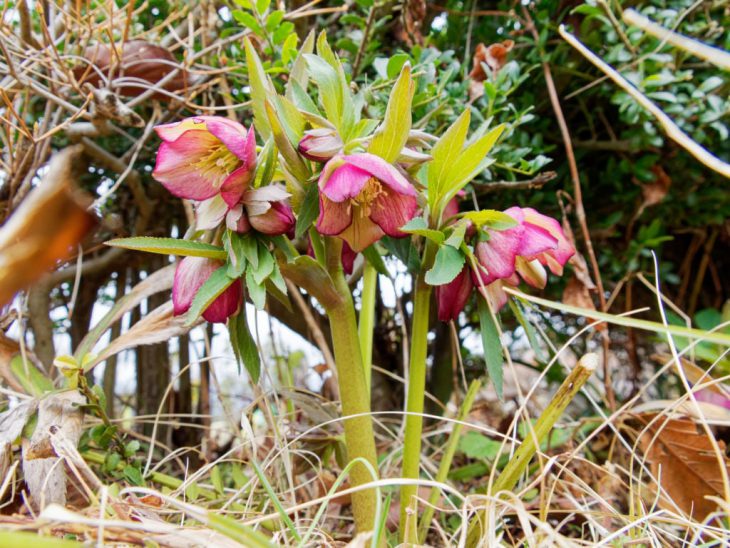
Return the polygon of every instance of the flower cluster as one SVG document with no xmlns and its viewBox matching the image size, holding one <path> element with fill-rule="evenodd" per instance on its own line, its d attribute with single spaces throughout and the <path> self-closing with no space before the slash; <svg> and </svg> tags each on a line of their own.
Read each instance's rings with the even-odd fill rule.
<svg viewBox="0 0 730 548">
<path fill-rule="evenodd" d="M 476 268 L 472 269 L 466 266 L 456 278 L 448 284 L 437 287 L 438 316 L 441 321 L 455 320 L 464 308 L 475 287 L 489 301 L 494 310 L 500 310 L 507 302 L 507 295 L 503 287 L 519 285 L 520 278 L 533 287 L 544 288 L 547 282 L 546 266 L 554 275 L 562 275 L 564 266 L 575 252 L 558 221 L 542 214 L 531 208 L 512 207 L 504 211 L 515 221 L 516 225 L 505 230 L 486 229 L 480 234 L 474 247 L 474 253 L 477 260 Z"/>
</svg>

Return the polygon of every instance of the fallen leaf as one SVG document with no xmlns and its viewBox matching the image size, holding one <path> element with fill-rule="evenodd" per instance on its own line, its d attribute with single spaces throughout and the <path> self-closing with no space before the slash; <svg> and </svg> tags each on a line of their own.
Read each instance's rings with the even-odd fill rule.
<svg viewBox="0 0 730 548">
<path fill-rule="evenodd" d="M 499 71 L 507 62 L 508 53 L 512 50 L 514 43 L 511 39 L 505 41 L 487 46 L 483 43 L 479 43 L 476 48 L 473 57 L 473 66 L 472 70 L 469 74 L 469 94 L 472 101 L 480 97 L 484 94 L 484 88 L 482 84 L 487 78 L 487 74 L 484 68 L 484 64 L 488 67 L 492 74 L 496 75 Z"/>
<path fill-rule="evenodd" d="M 642 192 L 643 200 L 642 209 L 660 203 L 665 198 L 668 193 L 672 183 L 671 179 L 663 168 L 659 165 L 655 165 L 651 167 L 651 169 L 655 176 L 655 180 L 651 183 L 642 185 Z"/>
<path fill-rule="evenodd" d="M 54 434 L 60 433 L 75 446 L 80 438 L 83 414 L 79 406 L 85 403 L 85 398 L 77 391 L 67 391 L 48 395 L 39 402 L 37 423 L 31 437 L 22 441 L 23 470 L 24 478 L 34 504 L 37 508 L 42 509 L 49 504 L 56 503 L 62 505 L 66 503 L 66 473 L 62 460 L 56 455 L 51 439 Z"/>
<path fill-rule="evenodd" d="M 72 188 L 72 168 L 77 156 L 81 152 L 81 147 L 69 147 L 52 157 L 47 173 L 0 229 L 0 308 L 8 303 L 16 292 L 29 286 L 60 261 L 68 259 L 75 250 L 78 243 L 96 225 L 96 218 L 87 211 L 90 199 Z"/>
<path fill-rule="evenodd" d="M 659 507 L 673 510 L 671 502 L 698 521 L 716 510 L 717 504 L 705 497 L 714 496 L 724 499 L 724 491 L 720 463 L 706 432 L 693 421 L 687 418 L 676 418 L 658 417 L 654 414 L 644 414 L 635 416 L 645 427 L 639 439 L 639 444 L 650 465 L 652 474 L 672 501 L 659 497 Z M 720 458 L 726 470 L 730 468 L 730 461 L 725 454 L 725 444 L 721 441 L 717 441 L 721 452 Z"/>
</svg>

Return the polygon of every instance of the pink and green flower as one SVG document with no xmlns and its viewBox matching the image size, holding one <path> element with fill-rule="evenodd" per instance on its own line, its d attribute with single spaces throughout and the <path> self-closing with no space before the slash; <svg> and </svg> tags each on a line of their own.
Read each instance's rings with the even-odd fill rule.
<svg viewBox="0 0 730 548">
<path fill-rule="evenodd" d="M 185 257 L 177 265 L 174 277 L 172 291 L 173 311 L 175 315 L 185 314 L 190 308 L 197 292 L 213 273 L 224 264 L 223 262 L 199 257 Z M 242 285 L 241 280 L 237 279 L 211 303 L 202 315 L 206 321 L 214 323 L 225 323 L 228 318 L 238 312 L 242 302 Z"/>
</svg>

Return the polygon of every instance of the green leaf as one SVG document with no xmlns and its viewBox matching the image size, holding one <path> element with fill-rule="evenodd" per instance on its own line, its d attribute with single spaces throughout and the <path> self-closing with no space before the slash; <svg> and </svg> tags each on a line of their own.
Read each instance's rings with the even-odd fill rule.
<svg viewBox="0 0 730 548">
<path fill-rule="evenodd" d="M 298 213 L 295 231 L 295 238 L 301 238 L 319 215 L 319 191 L 317 182 L 310 182 L 305 188 L 305 193 L 304 198 Z"/>
<path fill-rule="evenodd" d="M 265 306 L 266 296 L 266 290 L 264 285 L 256 282 L 253 275 L 252 269 L 248 269 L 245 276 L 246 284 L 249 294 L 253 303 L 257 310 L 263 310 Z"/>
<path fill-rule="evenodd" d="M 505 230 L 513 227 L 518 224 L 516 220 L 508 214 L 495 210 L 482 210 L 478 211 L 473 211 L 463 214 L 463 218 L 470 220 L 478 227 L 486 225 L 496 230 Z"/>
<path fill-rule="evenodd" d="M 462 221 L 458 221 L 455 225 L 452 226 L 453 229 L 451 233 L 445 241 L 444 244 L 458 249 L 462 245 L 465 235 L 468 224 Z"/>
<path fill-rule="evenodd" d="M 458 161 L 452 163 L 447 171 L 445 186 L 441 188 L 444 193 L 441 203 L 445 204 L 459 192 L 465 185 L 488 166 L 493 161 L 486 156 L 507 127 L 503 123 L 491 130 L 485 135 L 467 147 L 458 157 Z"/>
<path fill-rule="evenodd" d="M 275 264 L 272 254 L 267 247 L 263 245 L 258 245 L 258 263 L 257 267 L 253 269 L 252 276 L 257 285 L 263 285 L 264 281 L 273 273 Z"/>
<path fill-rule="evenodd" d="M 268 97 L 274 95 L 275 91 L 265 72 L 260 59 L 255 49 L 252 45 L 248 37 L 244 38 L 244 46 L 246 54 L 246 62 L 248 69 L 249 84 L 251 89 L 252 108 L 254 115 L 254 121 L 257 132 L 267 141 L 271 134 L 268 122 L 265 107 L 265 102 Z"/>
<path fill-rule="evenodd" d="M 136 452 L 140 449 L 141 445 L 139 441 L 135 440 L 131 440 L 130 442 L 126 443 L 124 449 L 124 453 L 125 457 L 130 458 L 134 456 Z"/>
<path fill-rule="evenodd" d="M 388 61 L 386 69 L 387 77 L 392 80 L 396 78 L 397 75 L 402 74 L 402 70 L 411 57 L 405 53 L 400 53 L 392 56 Z"/>
<path fill-rule="evenodd" d="M 257 0 L 256 3 L 256 11 L 261 15 L 265 14 L 269 7 L 271 0 Z"/>
<path fill-rule="evenodd" d="M 428 228 L 427 222 L 421 217 L 415 217 L 400 229 L 403 232 L 420 235 L 429 239 L 440 245 L 445 240 L 445 235 L 440 231 Z"/>
<path fill-rule="evenodd" d="M 246 237 L 234 231 L 227 231 L 227 246 L 229 255 L 229 259 L 227 265 L 227 275 L 232 278 L 237 278 L 242 276 L 245 270 L 247 261 L 243 250 L 244 246 L 243 242 Z"/>
<path fill-rule="evenodd" d="M 442 246 L 436 254 L 433 266 L 430 270 L 426 272 L 425 279 L 426 283 L 437 286 L 447 284 L 454 280 L 462 270 L 465 262 L 465 257 L 459 250 L 449 246 Z"/>
<path fill-rule="evenodd" d="M 443 195 L 442 189 L 446 182 L 449 170 L 452 168 L 463 148 L 466 138 L 470 120 L 470 110 L 466 109 L 448 129 L 434 146 L 431 151 L 432 159 L 427 166 L 426 177 L 427 177 L 429 204 L 433 205 L 439 202 Z"/>
<path fill-rule="evenodd" d="M 525 332 L 526 336 L 538 362 L 545 363 L 546 359 L 542 348 L 540 344 L 534 327 L 525 316 L 523 313 L 522 308 L 515 299 L 510 299 L 508 303 L 513 313 Z"/>
<path fill-rule="evenodd" d="M 242 248 L 242 252 L 244 256 L 254 269 L 258 268 L 258 241 L 251 233 L 240 236 Z"/>
<path fill-rule="evenodd" d="M 495 322 L 496 318 L 494 317 L 486 300 L 480 297 L 478 300 L 478 311 L 480 323 L 480 329 L 483 346 L 484 356 L 488 375 L 494 384 L 498 396 L 501 400 L 503 396 L 503 349 L 499 335 L 499 331 Z"/>
<path fill-rule="evenodd" d="M 411 77 L 411 69 L 409 64 L 405 64 L 392 90 L 383 122 L 374 135 L 367 151 L 378 156 L 389 162 L 395 161 L 406 143 L 411 127 L 411 107 L 415 84 Z"/>
<path fill-rule="evenodd" d="M 139 469 L 131 465 L 127 465 L 123 470 L 123 475 L 126 480 L 133 485 L 138 486 L 144 486 L 144 481 L 142 475 Z"/>
<path fill-rule="evenodd" d="M 255 34 L 260 35 L 262 34 L 262 29 L 255 17 L 251 14 L 247 12 L 240 10 L 236 10 L 232 13 L 234 17 L 238 23 L 254 32 Z"/>
<path fill-rule="evenodd" d="M 284 12 L 280 10 L 276 10 L 269 15 L 266 19 L 265 28 L 266 26 L 267 31 L 271 32 L 277 28 L 281 22 L 284 16 Z"/>
<path fill-rule="evenodd" d="M 260 375 L 260 357 L 257 347 L 249 329 L 246 314 L 246 307 L 244 303 L 239 314 L 229 318 L 228 325 L 231 342 L 236 357 L 239 363 L 245 367 L 251 378 L 254 383 L 258 382 Z"/>
<path fill-rule="evenodd" d="M 292 143 L 273 104 L 267 99 L 264 103 L 264 107 L 267 119 L 277 147 L 287 166 L 294 176 L 300 181 L 304 181 L 308 179 L 310 175 L 309 170 Z"/>
<path fill-rule="evenodd" d="M 469 458 L 480 459 L 494 460 L 499 453 L 501 446 L 501 442 L 492 439 L 478 432 L 471 431 L 464 434 L 459 440 L 458 447 L 461 452 Z"/>
<path fill-rule="evenodd" d="M 216 465 L 211 468 L 210 475 L 210 479 L 214 489 L 219 495 L 223 495 L 224 491 L 224 487 L 222 475 L 219 466 Z"/>
<path fill-rule="evenodd" d="M 257 188 L 268 185 L 272 180 L 275 173 L 278 162 L 278 156 L 276 147 L 274 145 L 274 141 L 270 138 L 266 142 L 257 159 L 257 165 L 256 174 L 253 186 Z"/>
<path fill-rule="evenodd" d="M 223 248 L 209 244 L 195 241 L 171 238 L 166 238 L 148 237 L 145 236 L 141 237 L 135 237 L 114 239 L 106 242 L 106 245 L 134 250 L 167 255 L 189 256 L 200 257 L 222 260 L 226 260 L 227 254 Z"/>
<path fill-rule="evenodd" d="M 318 86 L 319 92 L 319 97 L 325 112 L 327 119 L 339 128 L 342 124 L 343 95 L 337 72 L 332 66 L 319 56 L 311 54 L 305 54 L 304 57 L 307 63 L 311 76 Z"/>
<path fill-rule="evenodd" d="M 199 289 L 194 298 L 190 308 L 186 316 L 185 325 L 189 326 L 193 325 L 212 302 L 226 290 L 235 280 L 227 275 L 227 266 L 224 265 L 213 272 L 203 285 Z"/>
<path fill-rule="evenodd" d="M 384 262 L 382 257 L 375 244 L 372 245 L 367 247 L 362 253 L 365 258 L 375 269 L 378 273 L 390 278 L 390 274 Z"/>
<path fill-rule="evenodd" d="M 296 85 L 303 91 L 307 88 L 309 76 L 307 70 L 307 66 L 304 54 L 311 54 L 313 50 L 315 40 L 314 35 L 314 31 L 310 31 L 302 45 L 299 52 L 292 65 L 289 75 L 289 79 L 286 85 L 286 97 L 293 103 L 297 104 L 294 95 L 293 87 Z"/>
</svg>

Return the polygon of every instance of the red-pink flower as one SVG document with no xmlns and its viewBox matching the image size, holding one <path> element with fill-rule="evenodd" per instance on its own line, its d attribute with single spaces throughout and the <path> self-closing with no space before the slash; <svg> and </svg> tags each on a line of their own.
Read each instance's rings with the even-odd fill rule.
<svg viewBox="0 0 730 548">
<path fill-rule="evenodd" d="M 153 177 L 159 181 L 175 196 L 196 201 L 205 201 L 222 193 L 227 202 L 237 202 L 254 176 L 256 164 L 256 148 L 253 128 L 247 131 L 240 123 L 225 118 L 212 116 L 196 116 L 174 123 L 158 126 L 154 129 L 163 141 L 158 151 Z"/>
<path fill-rule="evenodd" d="M 352 274 L 354 269 L 354 264 L 358 254 L 345 242 L 343 243 L 341 254 L 341 261 L 344 273 L 348 275 Z M 307 254 L 311 257 L 315 257 L 314 251 L 310 238 L 308 242 Z"/>
<path fill-rule="evenodd" d="M 517 225 L 506 230 L 487 230 L 488 240 L 477 243 L 474 250 L 481 267 L 479 274 L 484 285 L 488 285 L 497 280 L 511 279 L 516 272 L 529 284 L 541 288 L 545 286 L 548 277 L 542 265 L 547 265 L 554 274 L 558 275 L 562 274 L 563 267 L 573 254 L 574 250 L 566 238 L 559 223 L 550 217 L 545 216 L 530 208 L 512 207 L 504 212 L 517 221 Z"/>
<path fill-rule="evenodd" d="M 437 313 L 439 320 L 445 322 L 456 320 L 468 301 L 473 291 L 474 286 L 469 269 L 465 266 L 457 277 L 452 282 L 440 286 L 436 286 L 435 293 L 438 309 Z"/>
<path fill-rule="evenodd" d="M 215 270 L 223 266 L 223 262 L 205 258 L 195 257 L 185 257 L 178 264 L 175 272 L 172 291 L 173 311 L 176 316 L 186 313 L 189 309 L 197 292 Z M 237 313 L 242 301 L 242 285 L 241 280 L 237 279 L 219 296 L 212 302 L 202 315 L 205 320 L 215 323 L 225 323 L 227 318 Z"/>
<path fill-rule="evenodd" d="M 323 235 L 337 235 L 346 241 L 354 251 L 359 252 L 384 236 L 406 237 L 399 229 L 413 218 L 418 208 L 415 189 L 403 173 L 380 157 L 367 153 L 360 153 L 334 157 L 325 166 L 319 178 L 320 200 L 320 212 L 316 228 Z"/>
</svg>

